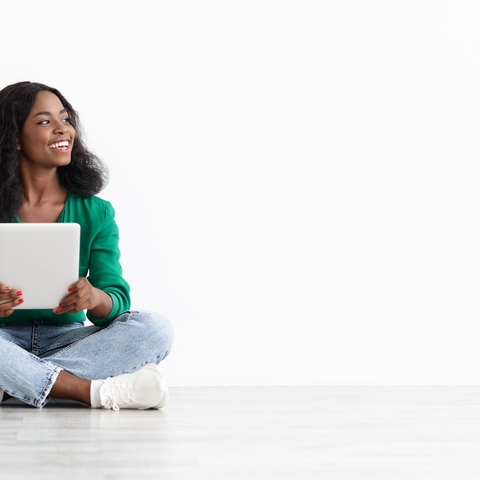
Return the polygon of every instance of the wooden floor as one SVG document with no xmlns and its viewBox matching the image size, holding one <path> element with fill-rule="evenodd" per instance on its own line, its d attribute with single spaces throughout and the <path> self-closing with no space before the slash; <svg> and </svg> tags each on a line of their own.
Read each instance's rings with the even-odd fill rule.
<svg viewBox="0 0 480 480">
<path fill-rule="evenodd" d="M 198 388 L 171 388 L 171 401 L 164 411 L 94 410 L 72 402 L 56 401 L 39 410 L 11 400 L 0 406 L 0 479 L 21 479 L 113 479 L 196 479 L 292 479 L 407 480 L 480 479 L 480 387 L 204 387 Z"/>
</svg>

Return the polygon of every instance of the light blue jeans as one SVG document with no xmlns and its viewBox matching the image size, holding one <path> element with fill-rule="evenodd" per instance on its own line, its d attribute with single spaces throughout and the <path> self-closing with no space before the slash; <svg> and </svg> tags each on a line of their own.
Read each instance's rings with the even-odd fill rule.
<svg viewBox="0 0 480 480">
<path fill-rule="evenodd" d="M 21 324 L 0 324 L 0 387 L 8 394 L 36 407 L 42 408 L 49 400 L 48 395 L 61 369 L 86 380 L 102 379 L 136 371 L 149 363 L 159 364 L 170 352 L 174 336 L 173 328 L 168 319 L 153 312 L 141 311 L 130 311 L 122 314 L 106 327 L 86 326 L 82 322 L 66 325 L 51 325 L 40 322 Z"/>
</svg>

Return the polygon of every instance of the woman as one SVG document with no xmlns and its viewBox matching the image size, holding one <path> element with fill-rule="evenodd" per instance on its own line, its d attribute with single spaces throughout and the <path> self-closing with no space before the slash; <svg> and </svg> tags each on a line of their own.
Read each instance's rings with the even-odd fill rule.
<svg viewBox="0 0 480 480">
<path fill-rule="evenodd" d="M 0 307 L 0 402 L 14 396 L 35 407 L 43 407 L 50 397 L 74 400 L 95 408 L 150 408 L 161 409 L 168 401 L 168 389 L 165 378 L 158 365 L 169 353 L 173 339 L 173 330 L 168 319 L 150 312 L 130 311 L 129 285 L 122 277 L 118 244 L 118 231 L 111 204 L 95 196 L 106 184 L 106 168 L 83 144 L 77 113 L 58 90 L 38 83 L 22 82 L 7 87 L 0 91 L 0 222 L 42 223 L 47 222 L 77 222 L 81 227 L 79 280 L 70 286 L 55 310 L 14 310 L 21 302 L 28 308 L 28 301 L 20 290 L 11 288 L 8 284 L 0 284 Z M 84 309 L 94 325 L 86 327 Z"/>
</svg>

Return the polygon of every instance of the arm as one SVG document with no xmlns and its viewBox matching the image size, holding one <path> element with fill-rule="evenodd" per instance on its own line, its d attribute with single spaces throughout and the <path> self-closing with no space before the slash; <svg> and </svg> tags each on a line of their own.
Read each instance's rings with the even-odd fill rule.
<svg viewBox="0 0 480 480">
<path fill-rule="evenodd" d="M 110 296 L 106 293 L 99 289 L 95 289 L 96 295 L 98 300 L 96 303 L 96 307 L 90 309 L 91 314 L 95 317 L 101 319 L 108 317 L 112 310 L 113 302 Z"/>
<path fill-rule="evenodd" d="M 74 313 L 87 308 L 87 317 L 97 326 L 106 326 L 119 315 L 130 308 L 130 288 L 127 282 L 122 278 L 122 268 L 120 263 L 119 236 L 118 227 L 114 219 L 115 211 L 109 203 L 105 208 L 103 219 L 94 219 L 101 222 L 101 227 L 91 243 L 90 250 L 89 268 L 90 272 L 88 278 L 81 278 L 75 284 L 71 285 L 71 294 L 62 301 L 60 306 L 54 313 Z"/>
<path fill-rule="evenodd" d="M 103 326 L 109 323 L 119 315 L 130 308 L 130 288 L 127 282 L 122 278 L 122 268 L 120 263 L 119 236 L 119 230 L 114 218 L 115 213 L 113 207 L 110 206 L 105 212 L 105 227 L 97 234 L 92 243 L 89 263 L 90 273 L 88 279 L 92 286 L 102 291 L 104 301 L 99 310 L 92 308 L 87 313 L 87 317 L 96 325 Z M 105 302 L 107 302 L 107 308 L 109 300 L 105 297 L 109 297 L 112 304 L 111 308 L 107 316 L 97 316 L 96 313 L 103 313 L 105 310 Z"/>
</svg>

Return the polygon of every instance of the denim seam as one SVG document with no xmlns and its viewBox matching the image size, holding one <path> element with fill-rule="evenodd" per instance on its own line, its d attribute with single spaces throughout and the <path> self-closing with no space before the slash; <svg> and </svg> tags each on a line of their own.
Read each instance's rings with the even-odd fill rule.
<svg viewBox="0 0 480 480">
<path fill-rule="evenodd" d="M 34 341 L 35 331 L 35 323 L 32 323 L 31 326 L 31 339 L 30 348 L 30 352 L 35 355 L 34 351 L 35 339 Z"/>
<path fill-rule="evenodd" d="M 38 337 L 39 331 L 38 326 L 36 323 L 32 323 L 32 337 L 31 352 L 33 355 L 37 355 L 37 347 Z"/>
<path fill-rule="evenodd" d="M 116 324 L 126 322 L 135 311 L 131 311 L 127 312 L 123 312 L 125 313 L 129 313 L 129 314 L 126 319 L 119 322 L 114 321 L 109 325 L 105 328 L 98 331 L 73 343 L 68 345 L 63 349 L 59 351 L 53 355 L 48 357 L 49 360 L 54 358 L 58 355 L 62 354 L 63 353 L 69 349 L 75 346 L 81 342 L 87 339 L 89 339 L 102 332 L 114 327 Z"/>
<path fill-rule="evenodd" d="M 42 408 L 47 402 L 47 398 L 58 376 L 63 369 L 59 366 L 55 366 L 48 378 L 45 387 L 42 392 L 40 396 L 36 399 L 35 398 L 34 406 L 38 408 Z"/>
</svg>

